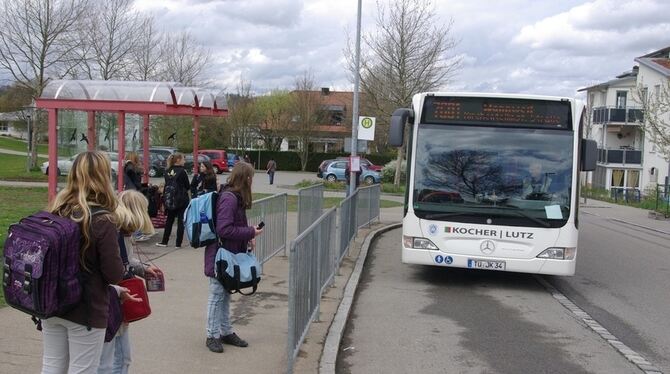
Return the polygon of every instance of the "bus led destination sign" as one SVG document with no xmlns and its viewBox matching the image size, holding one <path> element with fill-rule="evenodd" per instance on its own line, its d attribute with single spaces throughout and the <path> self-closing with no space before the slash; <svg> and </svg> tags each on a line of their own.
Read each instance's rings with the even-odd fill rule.
<svg viewBox="0 0 670 374">
<path fill-rule="evenodd" d="M 426 123 L 447 124 L 458 124 L 463 125 L 468 124 L 491 125 L 571 129 L 571 110 L 569 102 L 541 100 L 494 98 L 456 97 L 434 97 L 426 97 L 424 107 L 424 117 L 422 122 Z"/>
</svg>

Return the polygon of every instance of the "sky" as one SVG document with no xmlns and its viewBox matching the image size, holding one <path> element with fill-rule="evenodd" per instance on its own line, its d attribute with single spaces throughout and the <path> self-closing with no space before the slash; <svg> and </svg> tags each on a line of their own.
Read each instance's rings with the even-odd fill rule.
<svg viewBox="0 0 670 374">
<path fill-rule="evenodd" d="M 670 0 L 435 0 L 433 4 L 439 22 L 446 23 L 453 21 L 451 35 L 458 43 L 449 55 L 462 58 L 463 66 L 442 89 L 452 91 L 500 92 L 579 96 L 577 89 L 611 79 L 634 66 L 634 58 L 670 45 Z M 188 30 L 211 52 L 212 62 L 207 74 L 219 88 L 233 92 L 241 78 L 250 81 L 255 94 L 262 94 L 274 89 L 292 89 L 296 77 L 307 71 L 312 71 L 317 87 L 328 87 L 332 90 L 352 90 L 353 86 L 345 67 L 343 50 L 347 42 L 347 35 L 355 38 L 356 26 L 357 0 L 136 0 L 134 5 L 137 10 L 153 14 L 159 28 L 166 30 Z M 374 32 L 377 13 L 377 1 L 362 0 L 362 34 Z"/>
</svg>

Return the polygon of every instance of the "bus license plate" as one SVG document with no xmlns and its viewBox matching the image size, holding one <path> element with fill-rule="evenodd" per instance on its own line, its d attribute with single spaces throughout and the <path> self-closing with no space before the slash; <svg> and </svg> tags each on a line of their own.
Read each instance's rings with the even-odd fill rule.
<svg viewBox="0 0 670 374">
<path fill-rule="evenodd" d="M 491 270 L 496 270 L 505 271 L 505 261 L 479 260 L 481 259 L 468 259 L 468 268 L 482 269 Z"/>
</svg>

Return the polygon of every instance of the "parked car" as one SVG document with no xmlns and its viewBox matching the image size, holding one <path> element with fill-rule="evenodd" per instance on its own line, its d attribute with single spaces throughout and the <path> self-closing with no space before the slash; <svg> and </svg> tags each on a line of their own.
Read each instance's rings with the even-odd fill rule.
<svg viewBox="0 0 670 374">
<path fill-rule="evenodd" d="M 234 153 L 227 153 L 227 164 L 230 170 L 231 168 L 235 166 L 236 162 L 239 160 L 238 156 Z"/>
<path fill-rule="evenodd" d="M 57 174 L 58 176 L 70 174 L 69 173 L 72 167 L 74 161 L 78 154 L 76 154 L 68 158 L 59 159 L 58 162 Z M 117 173 L 118 165 L 118 154 L 115 152 L 103 152 L 109 157 L 111 164 L 112 172 L 112 176 L 115 177 Z M 48 175 L 49 171 L 49 163 L 48 161 L 41 164 L 41 170 L 43 173 Z"/>
<path fill-rule="evenodd" d="M 345 173 L 348 161 L 346 160 L 335 160 L 327 165 L 326 169 L 323 173 L 323 179 L 330 182 L 346 181 L 346 177 Z M 381 174 L 378 172 L 362 166 L 361 169 L 360 181 L 365 184 L 373 184 L 381 182 Z"/>
<path fill-rule="evenodd" d="M 193 172 L 194 162 L 193 154 L 185 154 L 184 157 L 185 162 L 184 165 L 184 169 L 185 169 L 187 173 L 191 174 Z M 209 157 L 203 154 L 199 154 L 198 157 L 198 162 L 211 161 Z"/>
<path fill-rule="evenodd" d="M 383 166 L 376 165 L 372 163 L 372 162 L 365 158 L 361 157 L 360 159 L 360 163 L 361 167 L 365 167 L 369 169 L 374 171 L 381 172 L 383 168 Z M 338 157 L 337 160 L 347 160 L 350 158 L 348 157 Z"/>
<path fill-rule="evenodd" d="M 324 174 L 325 171 L 329 164 L 335 160 L 332 159 L 326 159 L 328 160 L 323 160 L 320 164 L 317 171 L 317 177 L 322 178 L 323 178 Z"/>
<path fill-rule="evenodd" d="M 150 162 L 148 173 L 149 177 L 159 177 L 163 175 L 166 167 L 166 158 L 159 153 L 155 153 L 149 152 L 149 164 Z M 143 153 L 138 153 L 139 157 L 140 163 L 143 167 Z"/>
<path fill-rule="evenodd" d="M 167 160 L 168 157 L 173 154 L 177 152 L 178 152 L 177 148 L 165 146 L 155 146 L 149 148 L 149 152 L 152 153 L 158 154 L 160 155 Z M 143 150 L 141 149 L 136 152 L 139 154 L 143 154 Z"/>
<path fill-rule="evenodd" d="M 213 170 L 214 168 L 215 173 L 219 174 L 223 172 L 228 172 L 229 170 L 228 156 L 225 150 L 199 150 L 199 154 L 203 154 L 209 157 L 212 164 Z"/>
</svg>

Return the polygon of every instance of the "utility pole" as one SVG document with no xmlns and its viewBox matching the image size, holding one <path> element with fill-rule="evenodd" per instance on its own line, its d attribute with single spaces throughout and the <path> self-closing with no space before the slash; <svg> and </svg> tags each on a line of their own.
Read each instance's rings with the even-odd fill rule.
<svg viewBox="0 0 670 374">
<path fill-rule="evenodd" d="M 359 96 L 360 74 L 360 50 L 361 28 L 361 22 L 362 0 L 358 0 L 357 25 L 355 59 L 355 70 L 354 79 L 355 77 L 353 103 L 352 124 L 351 154 L 349 163 L 350 167 L 350 182 L 348 195 L 351 196 L 355 191 L 357 183 L 357 171 L 354 171 L 351 160 L 357 156 L 358 133 L 359 109 Z"/>
</svg>

